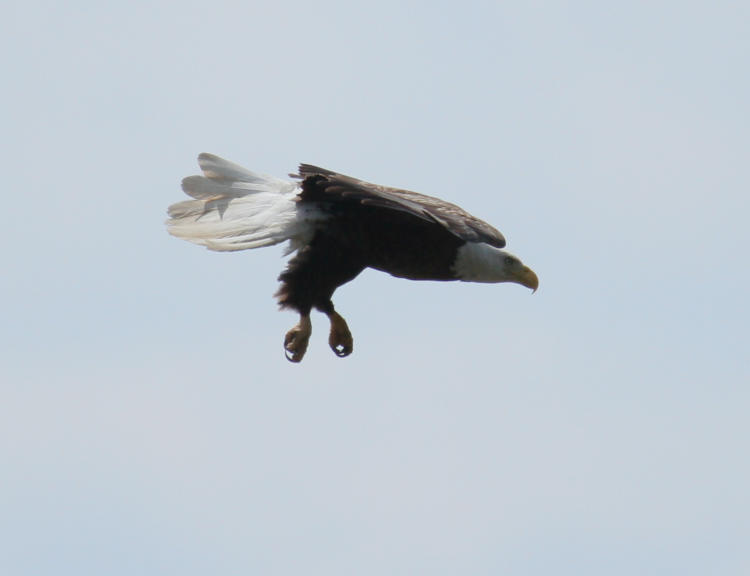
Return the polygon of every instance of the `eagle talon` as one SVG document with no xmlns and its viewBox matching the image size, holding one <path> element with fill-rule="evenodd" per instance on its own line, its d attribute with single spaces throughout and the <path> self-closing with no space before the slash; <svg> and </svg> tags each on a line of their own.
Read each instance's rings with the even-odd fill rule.
<svg viewBox="0 0 750 576">
<path fill-rule="evenodd" d="M 345 357 L 351 354 L 353 350 L 353 338 L 345 320 L 338 313 L 334 312 L 329 316 L 331 323 L 331 328 L 329 336 L 329 346 L 337 357 Z"/>
<path fill-rule="evenodd" d="M 353 349 L 351 346 L 347 346 L 339 343 L 340 344 L 335 344 L 331 345 L 333 352 L 339 357 L 345 357 L 351 354 Z"/>
<path fill-rule="evenodd" d="M 285 352 L 285 356 L 287 360 L 293 363 L 299 363 L 303 359 L 305 352 L 304 350 L 298 351 L 292 351 L 287 349 Z"/>
<path fill-rule="evenodd" d="M 299 323 L 286 333 L 284 342 L 285 356 L 290 362 L 297 363 L 301 362 L 306 352 L 311 334 L 311 323 L 308 316 L 302 316 Z"/>
</svg>

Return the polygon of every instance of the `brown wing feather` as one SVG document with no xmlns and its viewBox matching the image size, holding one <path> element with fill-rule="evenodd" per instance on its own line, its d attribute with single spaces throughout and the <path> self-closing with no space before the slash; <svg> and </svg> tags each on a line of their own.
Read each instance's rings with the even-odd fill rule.
<svg viewBox="0 0 750 576">
<path fill-rule="evenodd" d="M 505 239 L 499 231 L 485 222 L 473 216 L 454 204 L 429 196 L 410 191 L 382 186 L 363 181 L 322 168 L 307 164 L 300 164 L 299 173 L 292 176 L 303 180 L 303 190 L 299 196 L 303 199 L 309 199 L 311 194 L 322 192 L 326 200 L 333 201 L 338 198 L 358 201 L 362 204 L 375 206 L 407 213 L 424 220 L 440 224 L 457 237 L 470 242 L 484 242 L 502 249 L 505 245 Z M 316 183 L 311 187 L 306 187 L 305 182 Z"/>
</svg>

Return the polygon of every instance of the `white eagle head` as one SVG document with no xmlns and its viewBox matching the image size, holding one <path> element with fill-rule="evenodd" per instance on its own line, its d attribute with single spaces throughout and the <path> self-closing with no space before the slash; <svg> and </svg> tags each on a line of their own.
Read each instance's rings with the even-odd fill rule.
<svg viewBox="0 0 750 576">
<path fill-rule="evenodd" d="M 538 276 L 518 258 L 508 252 L 485 243 L 468 242 L 458 249 L 457 254 L 453 267 L 454 273 L 459 280 L 471 282 L 490 283 L 511 282 L 519 284 L 536 291 L 539 284 Z"/>
</svg>

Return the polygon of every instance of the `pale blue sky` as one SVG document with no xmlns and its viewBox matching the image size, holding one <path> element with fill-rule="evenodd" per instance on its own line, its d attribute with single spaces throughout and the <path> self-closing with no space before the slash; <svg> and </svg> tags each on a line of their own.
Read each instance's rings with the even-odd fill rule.
<svg viewBox="0 0 750 576">
<path fill-rule="evenodd" d="M 1 21 L 3 206 L 0 346 L 0 573 L 12 575 L 300 574 L 737 575 L 750 573 L 748 266 L 750 194 L 750 7 L 741 2 L 376 2 L 213 2 L 12 2 Z M 327 349 L 325 317 L 315 315 L 311 347 L 301 366 L 285 362 L 281 340 L 296 317 L 275 310 L 276 277 L 283 266 L 281 248 L 218 255 L 168 236 L 163 225 L 167 205 L 182 198 L 179 180 L 197 171 L 195 156 L 204 150 L 279 177 L 308 161 L 366 179 L 446 198 L 494 224 L 507 236 L 509 248 L 537 271 L 542 285 L 534 297 L 520 286 L 414 283 L 367 271 L 334 298 L 355 334 L 355 352 L 342 361 Z"/>
</svg>

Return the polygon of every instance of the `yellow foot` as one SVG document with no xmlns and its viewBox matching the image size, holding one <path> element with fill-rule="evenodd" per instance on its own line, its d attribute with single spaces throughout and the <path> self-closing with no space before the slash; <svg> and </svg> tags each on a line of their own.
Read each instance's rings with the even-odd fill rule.
<svg viewBox="0 0 750 576">
<path fill-rule="evenodd" d="M 297 363 L 302 360 L 307 350 L 312 328 L 309 315 L 300 316 L 300 322 L 286 333 L 284 343 L 285 354 L 287 359 L 292 362 Z"/>
<path fill-rule="evenodd" d="M 347 357 L 353 350 L 353 338 L 345 320 L 338 313 L 334 312 L 328 316 L 331 323 L 329 338 L 329 344 L 334 353 L 339 357 Z"/>
</svg>

